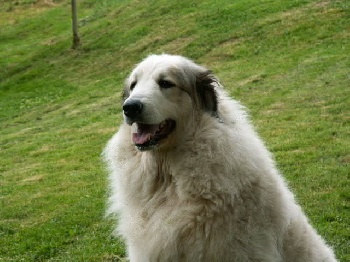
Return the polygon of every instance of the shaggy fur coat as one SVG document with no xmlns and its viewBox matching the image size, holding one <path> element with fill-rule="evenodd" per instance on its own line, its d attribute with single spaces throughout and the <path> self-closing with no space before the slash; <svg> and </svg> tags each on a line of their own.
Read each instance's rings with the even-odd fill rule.
<svg viewBox="0 0 350 262">
<path fill-rule="evenodd" d="M 192 98 L 192 109 L 177 119 L 177 125 L 171 147 L 140 151 L 135 146 L 131 138 L 132 131 L 130 125 L 123 123 L 118 131 L 109 142 L 104 152 L 105 159 L 108 164 L 110 173 L 110 196 L 108 204 L 108 213 L 115 215 L 118 219 L 117 233 L 123 237 L 126 243 L 130 260 L 135 262 L 170 261 L 188 261 L 283 262 L 332 262 L 336 260 L 332 251 L 312 227 L 283 179 L 277 170 L 273 159 L 249 121 L 243 107 L 236 101 L 227 96 L 215 78 L 210 84 L 215 92 L 216 115 L 195 105 L 196 99 Z M 186 70 L 195 76 L 205 69 L 184 58 L 179 57 L 177 67 L 191 67 L 192 71 Z M 149 60 L 161 59 L 170 60 L 171 56 L 150 56 L 137 67 L 148 67 Z M 184 110 L 190 106 L 182 107 L 175 112 Z M 188 93 L 192 96 L 199 96 L 195 93 Z"/>
</svg>

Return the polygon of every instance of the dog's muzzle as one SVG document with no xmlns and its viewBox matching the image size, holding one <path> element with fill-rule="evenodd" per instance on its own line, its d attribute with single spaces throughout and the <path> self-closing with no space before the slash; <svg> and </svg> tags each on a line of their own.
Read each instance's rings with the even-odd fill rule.
<svg viewBox="0 0 350 262">
<path fill-rule="evenodd" d="M 148 150 L 158 145 L 160 141 L 164 139 L 173 132 L 176 126 L 176 122 L 171 119 L 166 119 L 158 123 L 151 123 L 144 121 L 143 116 L 144 106 L 140 100 L 136 99 L 131 99 L 126 101 L 123 105 L 123 110 L 125 118 L 126 123 L 132 126 L 132 139 L 136 147 L 141 151 Z"/>
</svg>

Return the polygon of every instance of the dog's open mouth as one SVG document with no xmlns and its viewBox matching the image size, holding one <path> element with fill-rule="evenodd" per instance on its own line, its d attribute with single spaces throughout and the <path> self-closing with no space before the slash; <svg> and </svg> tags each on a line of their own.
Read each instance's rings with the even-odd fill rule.
<svg viewBox="0 0 350 262">
<path fill-rule="evenodd" d="M 147 150 L 157 145 L 159 141 L 167 137 L 171 133 L 172 133 L 176 126 L 176 122 L 171 119 L 167 119 L 162 122 L 158 124 L 154 124 L 132 123 L 132 139 L 138 149 L 142 151 Z"/>
</svg>

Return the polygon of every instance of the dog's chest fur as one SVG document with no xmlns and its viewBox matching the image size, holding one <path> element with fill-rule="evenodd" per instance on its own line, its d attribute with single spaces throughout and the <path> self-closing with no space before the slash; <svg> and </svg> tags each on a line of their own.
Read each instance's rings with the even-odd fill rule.
<svg viewBox="0 0 350 262">
<path fill-rule="evenodd" d="M 250 221 L 246 218 L 258 218 L 260 210 L 264 185 L 259 180 L 250 182 L 239 191 L 235 191 L 243 182 L 238 179 L 232 189 L 232 179 L 229 183 L 219 174 L 227 174 L 226 166 L 218 166 L 214 159 L 209 159 L 199 167 L 193 164 L 199 160 L 196 158 L 203 158 L 211 150 L 210 154 L 215 154 L 215 148 L 207 148 L 203 143 L 196 151 L 191 144 L 192 151 L 175 151 L 166 155 L 147 152 L 136 155 L 134 161 L 139 163 L 138 167 L 130 165 L 124 175 L 128 177 L 129 199 L 126 218 L 123 223 L 127 231 L 123 235 L 128 235 L 130 240 L 136 245 L 149 247 L 143 252 L 153 252 L 149 256 L 165 258 L 161 250 L 175 249 L 179 252 L 168 252 L 179 255 L 176 259 L 185 259 L 186 249 L 200 241 L 201 245 L 197 247 L 198 256 L 204 256 L 208 259 L 212 254 L 207 254 L 205 250 L 213 248 L 206 245 L 222 245 L 221 237 L 214 232 L 220 232 L 231 231 L 229 235 L 236 235 L 235 239 L 226 239 L 225 246 L 230 241 L 230 252 L 234 251 L 233 246 L 240 247 L 241 243 L 250 243 L 251 247 L 259 245 L 259 240 L 252 239 L 247 232 L 248 228 L 259 227 L 268 219 L 270 224 L 275 215 L 269 211 L 268 207 L 264 207 L 264 220 Z M 202 243 L 203 239 L 208 239 L 207 244 Z M 168 241 L 164 241 L 164 236 L 168 236 Z M 211 173 L 214 168 L 218 174 Z M 261 231 L 261 238 L 266 233 Z M 215 238 L 221 240 L 216 243 Z M 280 221 L 275 221 L 277 226 Z"/>
</svg>

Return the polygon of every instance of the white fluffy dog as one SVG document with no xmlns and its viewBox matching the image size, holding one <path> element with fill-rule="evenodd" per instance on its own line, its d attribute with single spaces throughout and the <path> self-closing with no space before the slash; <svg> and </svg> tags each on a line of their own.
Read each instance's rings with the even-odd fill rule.
<svg viewBox="0 0 350 262">
<path fill-rule="evenodd" d="M 119 130 L 109 142 L 104 152 L 110 171 L 111 194 L 109 200 L 109 213 L 117 215 L 119 222 L 117 231 L 126 241 L 130 261 L 234 261 L 238 262 L 251 261 L 329 262 L 336 261 L 334 254 L 312 227 L 276 169 L 271 156 L 249 122 L 242 106 L 228 97 L 215 77 L 206 69 L 183 57 L 162 54 L 150 56 L 139 64 L 132 72 L 126 82 L 123 108 L 125 120 Z"/>
</svg>

